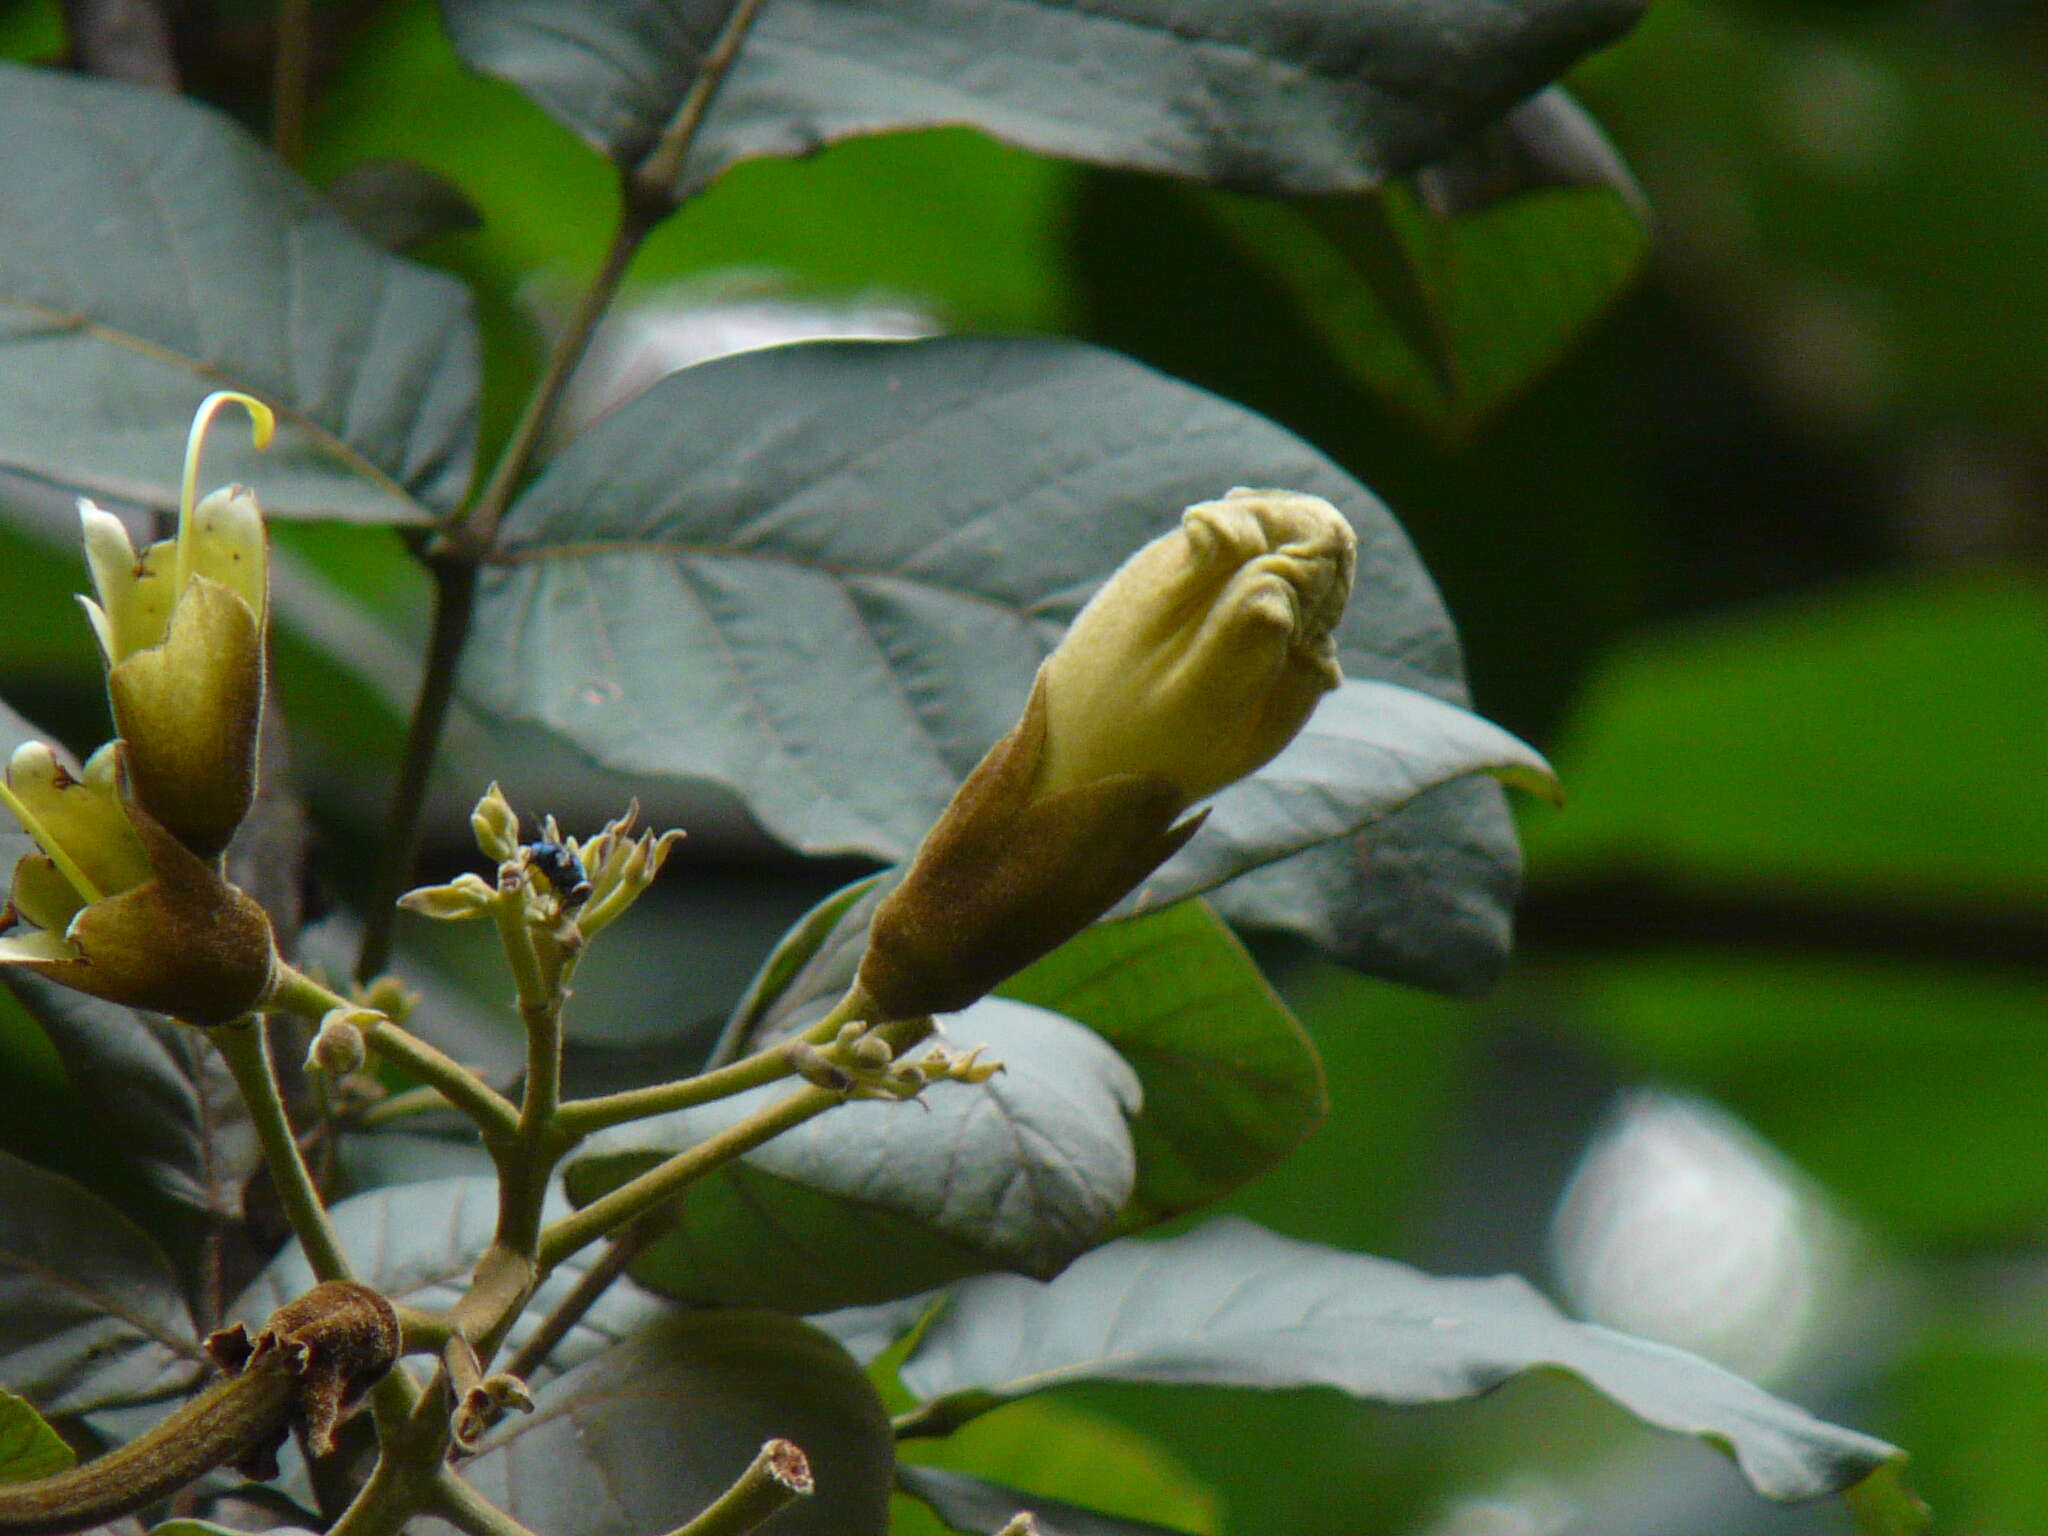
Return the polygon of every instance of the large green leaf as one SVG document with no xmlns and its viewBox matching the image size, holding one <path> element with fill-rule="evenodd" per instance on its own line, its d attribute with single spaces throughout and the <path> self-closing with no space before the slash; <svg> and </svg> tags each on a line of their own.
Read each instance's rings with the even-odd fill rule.
<svg viewBox="0 0 2048 1536">
<path fill-rule="evenodd" d="M 1284 204 L 1218 193 L 1198 196 L 1199 204 L 1289 297 L 1348 373 L 1450 435 L 1466 432 L 1558 359 L 1589 323 L 1623 291 L 1647 254 L 1650 233 L 1630 183 L 1589 117 L 1558 90 L 1537 97 L 1413 186 L 1391 187 L 1374 197 L 1322 198 Z"/>
<path fill-rule="evenodd" d="M 25 1399 L 0 1390 L 0 1483 L 26 1481 L 68 1469 L 75 1461 L 74 1452 Z"/>
<path fill-rule="evenodd" d="M 688 192 L 742 158 L 804 154 L 843 138 L 895 129 L 966 124 L 1041 153 L 1188 176 L 1266 192 L 1359 190 L 1429 160 L 1625 30 L 1642 9 L 1634 0 L 1373 0 L 1280 0 L 1254 8 L 1222 0 L 1172 4 L 1149 0 L 781 0 L 762 9 L 677 181 Z M 627 165 L 645 155 L 695 83 L 704 57 L 740 6 L 733 0 L 443 0 L 455 43 L 475 67 L 515 82 L 598 149 Z"/>
<path fill-rule="evenodd" d="M 453 1177 L 386 1185 L 339 1203 L 331 1212 L 335 1228 L 361 1279 L 395 1300 L 429 1310 L 447 1309 L 466 1291 L 478 1259 L 492 1239 L 497 1213 L 497 1182 L 490 1177 Z M 548 1357 L 555 1368 L 567 1368 L 606 1350 L 668 1308 L 626 1283 L 608 1289 Z M 253 1325 L 317 1283 L 298 1246 L 292 1245 L 279 1254 L 233 1304 L 231 1315 Z M 596 1250 L 590 1250 L 559 1265 L 538 1291 L 508 1337 L 515 1347 L 530 1334 L 536 1321 L 581 1278 Z M 567 1202 L 553 1192 L 544 1212 L 550 1218 L 567 1213 Z"/>
<path fill-rule="evenodd" d="M 1119 1536 L 1162 1529 L 1213 1536 L 1223 1528 L 1217 1501 L 1163 1446 L 1119 1420 L 1053 1397 L 1041 1397 L 985 1417 L 944 1438 L 899 1442 L 898 1490 L 928 1502 L 928 1510 L 956 1516 L 947 1529 L 994 1530 L 1021 1508 L 1035 1512 L 1044 1531 L 1068 1530 L 1070 1536 L 1104 1532 Z M 931 1536 L 938 1528 L 937 1515 L 900 1500 L 893 1536 Z M 988 1519 L 1005 1499 L 1009 1508 L 989 1526 L 960 1525 L 960 1517 Z M 931 1480 L 927 1474 L 941 1471 L 966 1478 Z"/>
<path fill-rule="evenodd" d="M 23 973 L 10 972 L 3 979 L 49 1038 L 75 1088 L 93 1107 L 95 1127 L 113 1140 L 152 1185 L 180 1202 L 231 1220 L 240 1217 L 244 1187 L 260 1165 L 261 1155 L 244 1104 L 223 1059 L 201 1031 L 161 1017 L 102 1001 Z"/>
<path fill-rule="evenodd" d="M 903 1384 L 927 1403 L 920 1416 L 934 1430 L 968 1419 L 1017 1397 L 1088 1379 L 1271 1388 L 1330 1387 L 1373 1400 L 1410 1405 L 1470 1398 L 1526 1371 L 1555 1368 L 1576 1376 L 1649 1425 L 1700 1437 L 1728 1452 L 1760 1494 L 1790 1501 L 1864 1487 L 1864 1503 L 1897 1509 L 1907 1497 L 1891 1469 L 1903 1454 L 1882 1441 L 1825 1423 L 1704 1360 L 1664 1346 L 1569 1320 L 1519 1278 L 1442 1279 L 1393 1262 L 1286 1239 L 1237 1218 L 1227 1218 L 1166 1242 L 1121 1241 L 1091 1254 L 1050 1284 L 992 1275 L 964 1283 L 921 1336 L 900 1371 Z"/>
<path fill-rule="evenodd" d="M 510 1420 L 463 1469 L 479 1489 L 531 1528 L 564 1536 L 641 1536 L 678 1527 L 723 1493 L 770 1437 L 786 1437 L 804 1449 L 817 1490 L 774 1518 L 777 1536 L 884 1536 L 893 1457 L 889 1425 L 881 1403 L 855 1363 L 830 1339 L 794 1319 L 767 1312 L 705 1310 L 677 1314 L 655 1324 L 540 1391 L 535 1414 Z"/>
<path fill-rule="evenodd" d="M 766 830 L 800 849 L 907 856 L 962 776 L 1017 716 L 1037 665 L 1094 587 L 1140 543 L 1171 526 L 1183 506 L 1244 482 L 1316 491 L 1342 507 L 1360 533 L 1359 583 L 1339 635 L 1350 675 L 1462 704 L 1456 638 L 1408 540 L 1373 496 L 1303 442 L 1263 419 L 1113 355 L 1068 342 L 967 338 L 915 343 L 824 343 L 780 348 L 687 369 L 607 418 L 555 461 L 507 518 L 502 555 L 486 573 L 464 678 L 472 695 L 499 716 L 544 724 L 616 770 L 707 779 L 739 795 Z M 1452 755 L 1395 764 L 1377 735 L 1393 718 L 1350 707 L 1356 692 L 1331 703 L 1326 754 L 1302 747 L 1312 771 L 1290 790 L 1270 776 L 1219 801 L 1217 817 L 1260 860 L 1376 820 L 1373 840 L 1423 825 L 1429 840 L 1401 863 L 1403 911 L 1491 913 L 1491 921 L 1440 931 L 1410 916 L 1399 934 L 1353 933 L 1346 957 L 1440 983 L 1485 973 L 1498 963 L 1517 857 L 1496 789 L 1433 797 L 1435 822 L 1388 815 L 1387 794 L 1534 758 L 1486 728 L 1414 705 L 1425 739 Z M 1274 875 L 1271 906 L 1291 923 L 1322 918 L 1324 902 L 1363 894 L 1354 858 L 1352 886 L 1339 892 Z M 1220 845 L 1202 880 L 1224 876 Z"/>
<path fill-rule="evenodd" d="M 1226 926 L 1197 900 L 1126 922 L 1096 925 L 1003 985 L 1002 995 L 1058 1012 L 1102 1034 L 1136 1070 L 1145 1097 L 1131 1130 L 1137 1158 L 1136 1183 L 1118 1225 L 1129 1231 L 1212 1202 L 1284 1158 L 1320 1122 L 1327 1108 L 1321 1065 L 1307 1036 Z"/>
<path fill-rule="evenodd" d="M 246 479 L 273 514 L 421 522 L 454 505 L 470 478 L 478 371 L 469 299 L 455 281 L 379 251 L 326 209 L 278 162 L 220 114 L 170 95 L 55 72 L 0 65 L 0 334 L 0 464 L 91 493 L 153 506 L 173 505 L 191 412 L 207 391 L 228 386 L 261 397 L 278 411 L 279 440 L 259 461 L 224 431 L 208 455 L 208 483 Z"/>
<path fill-rule="evenodd" d="M 966 1275 L 999 1268 L 1052 1275 L 1108 1232 L 1132 1193 L 1134 1155 L 1126 1118 L 1138 1108 L 1139 1088 L 1132 1070 L 1096 1035 L 1057 1015 L 1006 1000 L 989 1000 L 947 1021 L 948 1044 L 960 1050 L 982 1044 L 1006 1069 L 984 1085 L 937 1083 L 917 1103 L 852 1102 L 826 1112 L 694 1185 L 671 1227 L 633 1266 L 634 1277 L 679 1300 L 819 1312 L 914 1294 Z M 564 1170 L 570 1194 L 584 1203 L 790 1091 L 775 1085 L 717 1103 L 618 1128 L 595 1138 Z"/>
<path fill-rule="evenodd" d="M 72 1181 L 0 1152 L 0 1382 L 34 1401 L 47 1414 L 75 1414 L 175 1391 L 200 1375 L 199 1340 L 175 1273 L 158 1245 L 117 1210 Z"/>
</svg>

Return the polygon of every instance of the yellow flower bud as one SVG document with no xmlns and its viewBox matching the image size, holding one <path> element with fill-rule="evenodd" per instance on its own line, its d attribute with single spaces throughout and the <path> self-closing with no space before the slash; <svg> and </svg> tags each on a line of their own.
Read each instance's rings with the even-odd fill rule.
<svg viewBox="0 0 2048 1536">
<path fill-rule="evenodd" d="M 1348 598 L 1355 564 L 1355 534 L 1326 500 L 1294 492 L 1241 490 L 1186 509 L 1179 528 L 1139 550 L 1100 589 L 1041 668 L 1022 719 L 971 774 L 925 840 L 901 881 L 877 909 L 859 978 L 881 1021 L 958 1010 L 1094 921 L 1178 850 L 1200 825 L 1187 808 L 1274 758 L 1304 725 L 1320 696 L 1340 682 L 1334 634 Z"/>
<path fill-rule="evenodd" d="M 1332 504 L 1308 494 L 1241 489 L 1184 511 L 1180 527 L 1136 552 L 1093 597 L 1045 665 L 1046 748 L 1036 789 L 1047 794 L 1118 774 L 1150 773 L 1174 783 L 1187 804 L 1212 794 L 1271 760 L 1298 732 L 1322 694 L 1341 682 L 1334 636 L 1350 592 L 1355 562 L 1354 530 Z"/>
<path fill-rule="evenodd" d="M 233 486 L 196 500 L 199 449 L 214 413 L 231 401 L 250 411 L 259 448 L 268 442 L 274 425 L 270 409 L 247 396 L 224 391 L 208 397 L 195 417 L 188 449 L 177 536 L 136 554 L 120 521 L 86 501 L 79 503 L 86 553 L 98 600 L 81 598 L 107 661 L 110 698 L 118 733 L 128 745 L 128 766 L 137 800 L 194 852 L 209 858 L 226 847 L 254 799 L 265 660 L 263 638 L 267 599 L 267 561 L 261 511 L 248 491 Z"/>
</svg>

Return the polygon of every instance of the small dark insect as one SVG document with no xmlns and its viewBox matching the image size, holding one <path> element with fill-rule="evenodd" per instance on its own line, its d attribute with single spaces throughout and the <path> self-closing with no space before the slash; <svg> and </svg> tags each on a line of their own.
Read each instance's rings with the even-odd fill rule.
<svg viewBox="0 0 2048 1536">
<path fill-rule="evenodd" d="M 525 851 L 529 864 L 545 876 L 566 907 L 573 909 L 587 900 L 593 891 L 581 860 L 574 851 L 555 841 L 541 840 L 525 845 Z"/>
</svg>

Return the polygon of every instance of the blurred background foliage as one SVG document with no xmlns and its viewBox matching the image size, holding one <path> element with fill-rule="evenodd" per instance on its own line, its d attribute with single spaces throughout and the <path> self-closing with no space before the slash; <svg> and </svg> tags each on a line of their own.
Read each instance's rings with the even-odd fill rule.
<svg viewBox="0 0 2048 1536">
<path fill-rule="evenodd" d="M 1303 434 L 1378 491 L 1411 530 L 1463 629 L 1479 708 L 1553 754 L 1572 802 L 1527 813 L 1529 880 L 1517 966 L 1494 998 L 1455 1004 L 1358 978 L 1285 943 L 1260 954 L 1327 1054 L 1334 1113 L 1300 1156 L 1231 1204 L 1281 1231 L 1460 1271 L 1522 1270 L 1581 1313 L 1704 1351 L 1823 1413 L 1904 1444 L 1945 1531 L 2048 1532 L 2048 821 L 2038 789 L 2048 718 L 2048 14 L 2025 0 L 1659 0 L 1645 25 L 1568 82 L 1630 165 L 1652 212 L 1649 231 L 1613 187 L 1557 186 L 1443 219 L 1414 186 L 1372 203 L 1283 205 L 1038 160 L 958 130 L 878 139 L 736 169 L 649 241 L 604 355 L 619 374 L 796 329 L 1053 331 L 1096 339 L 1258 409 Z M 1652 1439 L 1561 1383 L 1523 1382 L 1474 1407 L 1392 1413 L 1336 1398 L 1096 1389 L 998 1414 L 939 1457 L 1197 1531 L 1426 1532 L 1438 1536 L 1842 1530 L 1840 1511 L 1764 1507 L 1722 1466 Z M 423 0 L 333 7 L 307 166 L 315 181 L 417 217 L 418 255 L 464 274 L 483 296 L 492 436 L 531 379 L 546 328 L 606 241 L 613 181 L 600 160 L 510 87 L 466 74 Z M 394 759 L 427 590 L 392 532 L 282 525 L 280 679 L 332 889 L 364 882 L 381 771 Z M 589 974 L 582 1017 L 609 1019 L 583 1066 L 597 1074 L 729 1005 L 773 933 L 844 874 L 730 847 L 684 861 L 667 894 L 660 990 Z M 0 538 L 10 609 L 0 688 L 25 713 L 86 744 L 103 731 L 67 520 L 25 494 Z M 32 1025 L 6 1017 L 0 1141 L 136 1201 Z M 187 86 L 258 122 L 266 11 L 227 3 L 181 61 Z M 48 60 L 64 38 L 52 0 L 5 0 L 0 53 Z M 459 728 L 443 776 L 451 809 L 508 747 Z M 409 171 L 381 192 L 351 168 L 394 157 L 442 174 L 474 207 Z M 440 817 L 430 868 L 465 862 L 459 819 Z"/>
</svg>

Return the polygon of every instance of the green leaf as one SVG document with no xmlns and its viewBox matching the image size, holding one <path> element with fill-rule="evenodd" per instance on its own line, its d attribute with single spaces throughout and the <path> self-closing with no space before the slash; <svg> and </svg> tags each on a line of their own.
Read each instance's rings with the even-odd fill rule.
<svg viewBox="0 0 2048 1536">
<path fill-rule="evenodd" d="M 1964 910 L 2004 895 L 2026 901 L 2048 887 L 2048 841 L 2035 821 L 2016 837 L 2016 819 L 2032 811 L 2020 797 L 2039 777 L 2039 743 L 2048 737 L 2048 641 L 2038 619 L 2048 587 L 2035 572 L 2018 566 L 1872 580 L 1717 621 L 1690 623 L 1636 639 L 1613 655 L 1588 683 L 1559 749 L 1575 791 L 1571 816 L 1538 818 L 1530 839 L 1550 874 L 1644 868 L 1706 885 L 1744 888 L 1761 880 L 1796 887 L 1910 891 L 1951 900 Z"/>
<path fill-rule="evenodd" d="M 1649 1425 L 1697 1436 L 1729 1452 L 1758 1492 L 1784 1502 L 1849 1490 L 1901 1455 L 1894 1446 L 1828 1425 L 1712 1364 L 1678 1350 L 1569 1320 L 1519 1278 L 1443 1279 L 1388 1261 L 1285 1239 L 1239 1219 L 1227 1218 L 1166 1242 L 1121 1241 L 1089 1255 L 1049 1285 L 994 1275 L 964 1283 L 922 1335 L 900 1371 L 904 1386 L 928 1402 L 921 1414 L 935 1430 L 963 1421 L 1013 1398 L 1086 1379 L 1287 1389 L 1322 1385 L 1378 1401 L 1412 1405 L 1474 1397 L 1527 1370 L 1557 1369 L 1577 1377 Z"/>
<path fill-rule="evenodd" d="M 904 1466 L 897 1470 L 898 1487 L 929 1505 L 951 1529 L 974 1536 L 997 1536 L 1021 1510 L 1035 1515 L 1038 1536 L 1187 1536 L 1177 1528 L 1106 1514 L 1057 1499 L 1029 1494 L 967 1474 L 934 1467 Z"/>
<path fill-rule="evenodd" d="M 336 1204 L 330 1214 L 342 1245 L 356 1263 L 358 1278 L 395 1300 L 431 1311 L 450 1308 L 468 1289 L 477 1261 L 492 1240 L 497 1214 L 497 1180 L 481 1176 L 431 1179 L 383 1186 Z M 614 1346 L 627 1335 L 669 1309 L 632 1286 L 621 1282 L 609 1289 L 550 1354 L 550 1365 L 563 1370 Z M 274 1258 L 231 1306 L 229 1315 L 254 1327 L 280 1305 L 303 1294 L 318 1281 L 295 1242 Z M 582 1277 L 599 1250 L 591 1249 L 562 1263 L 542 1284 L 508 1337 L 513 1348 L 530 1335 L 539 1318 Z M 543 1219 L 565 1215 L 570 1207 L 558 1191 L 551 1191 Z"/>
<path fill-rule="evenodd" d="M 953 1515 L 952 1526 L 971 1531 L 1000 1529 L 1001 1520 L 1027 1507 L 1039 1517 L 1042 1530 L 1156 1533 L 1165 1530 L 1215 1536 L 1222 1524 L 1216 1499 L 1159 1444 L 1122 1422 L 1057 1399 L 1041 1397 L 981 1419 L 942 1440 L 920 1439 L 899 1443 L 899 1491 L 930 1501 L 933 1512 Z M 934 1515 L 911 1506 L 900 1514 L 892 1536 L 926 1536 L 938 1528 Z M 1009 1507 L 994 1525 L 960 1524 L 977 1506 L 986 1519 L 1006 1500 Z M 951 1504 L 939 1490 L 942 1486 L 960 1500 Z"/>
<path fill-rule="evenodd" d="M 183 1518 L 167 1521 L 150 1529 L 149 1536 L 248 1536 L 244 1529 L 195 1518 Z M 296 1526 L 271 1526 L 264 1529 L 263 1536 L 317 1536 L 317 1534 Z"/>
<path fill-rule="evenodd" d="M 1905 1457 L 1896 1457 L 1881 1465 L 1845 1492 L 1845 1500 L 1863 1536 L 1917 1536 L 1931 1528 L 1931 1511 L 1904 1482 Z"/>
<path fill-rule="evenodd" d="M 242 1099 L 221 1056 L 200 1030 L 157 1016 L 96 999 L 24 973 L 10 971 L 2 978 L 47 1035 L 73 1085 L 93 1108 L 93 1122 L 155 1188 L 186 1205 L 230 1219 L 240 1218 L 244 1188 L 262 1160 Z"/>
<path fill-rule="evenodd" d="M 501 717 L 546 725 L 615 770 L 706 779 L 739 795 L 769 833 L 806 852 L 858 851 L 893 860 L 907 856 L 967 771 L 1018 716 L 1037 665 L 1094 587 L 1143 541 L 1173 526 L 1181 507 L 1242 483 L 1290 486 L 1330 497 L 1360 531 L 1360 581 L 1339 634 L 1348 674 L 1462 703 L 1455 637 L 1412 547 L 1373 496 L 1300 440 L 1259 417 L 1110 354 L 1069 342 L 964 338 L 916 343 L 824 343 L 784 347 L 690 368 L 608 417 L 555 460 L 507 518 L 500 560 L 486 571 L 464 679 L 472 697 Z M 1404 895 L 1415 912 L 1480 912 L 1477 935 L 1412 920 L 1386 943 L 1351 934 L 1348 956 L 1461 978 L 1497 965 L 1516 857 L 1497 789 L 1438 803 L 1428 830 L 1444 859 L 1406 858 Z M 1277 801 L 1240 787 L 1245 846 L 1264 859 L 1286 851 L 1288 818 L 1303 815 L 1316 837 L 1383 812 L 1371 741 L 1337 740 L 1304 783 Z M 1463 741 L 1427 778 L 1534 759 L 1496 735 Z M 1355 872 L 1348 888 L 1307 891 L 1276 876 L 1288 926 L 1319 921 L 1321 900 L 1348 901 L 1366 882 Z M 1379 722 L 1339 706 L 1332 717 L 1371 734 Z M 1241 810 L 1218 804 L 1227 827 Z"/>
<path fill-rule="evenodd" d="M 1285 931 L 1300 935 L 1346 965 L 1377 976 L 1459 996 L 1479 996 L 1490 990 L 1508 964 L 1513 935 L 1512 914 L 1521 889 L 1521 866 L 1514 821 L 1495 783 L 1469 778 L 1440 786 L 1344 841 L 1329 843 L 1246 873 L 1209 894 L 1211 906 L 1240 929 Z"/>
<path fill-rule="evenodd" d="M 1463 435 L 1548 368 L 1633 279 L 1648 251 L 1649 229 L 1624 196 L 1605 187 L 1546 187 L 1456 215 L 1431 211 L 1410 188 L 1391 188 L 1373 198 L 1322 199 L 1284 204 L 1214 194 L 1202 202 L 1224 229 L 1291 298 L 1347 373 L 1446 434 Z"/>
<path fill-rule="evenodd" d="M 478 369 L 469 300 L 455 281 L 383 253 L 354 233 L 276 160 L 217 112 L 170 95 L 56 72 L 0 66 L 0 240 L 0 464 L 92 494 L 158 507 L 174 505 L 190 415 L 207 391 L 228 386 L 265 399 L 279 414 L 278 440 L 259 458 L 235 432 L 216 433 L 205 464 L 207 484 L 247 480 L 272 514 L 420 523 L 452 507 L 471 476 Z"/>
<path fill-rule="evenodd" d="M 792 1318 L 765 1312 L 706 1310 L 671 1315 L 539 1391 L 535 1414 L 511 1419 L 463 1469 L 478 1489 L 532 1529 L 568 1536 L 641 1536 L 678 1527 L 723 1493 L 770 1437 L 786 1437 L 804 1449 L 816 1481 L 816 1492 L 774 1517 L 777 1536 L 884 1536 L 893 1459 L 890 1429 L 882 1404 L 855 1363 L 830 1339 Z"/>
<path fill-rule="evenodd" d="M 176 1275 L 157 1244 L 111 1205 L 67 1179 L 0 1152 L 0 1378 L 52 1414 L 77 1414 L 175 1391 L 200 1374 L 199 1340 Z"/>
<path fill-rule="evenodd" d="M 1219 0 L 1163 8 L 1150 0 L 1043 0 L 1030 4 L 953 0 L 785 0 L 762 9 L 677 179 L 678 192 L 694 190 L 740 159 L 805 154 L 852 135 L 961 123 L 1038 152 L 1282 193 L 1362 189 L 1429 160 L 1624 31 L 1642 10 L 1633 0 L 1434 0 L 1341 4 L 1334 0 L 1285 0 L 1251 9 Z M 731 0 L 579 0 L 447 0 L 443 10 L 457 46 L 476 69 L 513 81 L 600 151 L 629 166 L 647 154 L 698 78 L 704 58 L 739 7 Z"/>
<path fill-rule="evenodd" d="M 884 1301 L 997 1268 L 1052 1275 L 1109 1231 L 1132 1192 L 1134 1156 L 1126 1117 L 1137 1109 L 1139 1089 L 1133 1072 L 1098 1036 L 1059 1016 L 1013 1002 L 991 999 L 947 1020 L 947 1044 L 961 1050 L 982 1044 L 1006 1069 L 986 1084 L 935 1083 L 917 1103 L 853 1102 L 834 1108 L 693 1185 L 673 1227 L 634 1264 L 633 1276 L 667 1295 L 695 1303 L 767 1305 L 802 1314 Z M 622 1127 L 596 1137 L 564 1168 L 568 1190 L 580 1205 L 788 1093 L 787 1085 L 774 1085 L 712 1104 Z"/>
<path fill-rule="evenodd" d="M 1128 1232 L 1212 1202 L 1285 1158 L 1322 1119 L 1328 1108 L 1321 1067 L 1312 1043 L 1227 927 L 1197 900 L 1133 920 L 1090 928 L 1004 985 L 1000 994 L 1071 1017 L 1105 1037 L 1138 1074 L 1144 1102 L 1130 1129 L 1137 1156 L 1136 1183 L 1118 1226 Z"/>
<path fill-rule="evenodd" d="M 0 1390 L 0 1484 L 27 1481 L 69 1469 L 75 1462 L 74 1452 L 24 1398 Z"/>
</svg>

